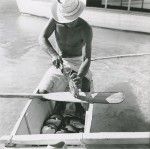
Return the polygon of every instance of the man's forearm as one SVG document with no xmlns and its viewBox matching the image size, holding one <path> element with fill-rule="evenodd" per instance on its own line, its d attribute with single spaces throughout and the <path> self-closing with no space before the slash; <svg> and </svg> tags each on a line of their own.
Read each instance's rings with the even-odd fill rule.
<svg viewBox="0 0 150 149">
<path fill-rule="evenodd" d="M 83 77 L 86 75 L 89 69 L 91 60 L 89 59 L 91 58 L 86 58 L 82 63 L 78 71 L 78 76 L 82 78 Z"/>
<path fill-rule="evenodd" d="M 39 42 L 42 47 L 42 49 L 52 57 L 55 56 L 59 55 L 58 54 L 55 50 L 51 44 L 48 40 L 48 39 L 42 37 L 42 38 L 39 39 Z"/>
</svg>

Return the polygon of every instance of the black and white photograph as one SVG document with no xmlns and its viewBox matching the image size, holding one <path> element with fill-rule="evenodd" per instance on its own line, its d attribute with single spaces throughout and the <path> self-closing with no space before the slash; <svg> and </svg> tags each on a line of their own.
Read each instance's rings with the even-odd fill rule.
<svg viewBox="0 0 150 149">
<path fill-rule="evenodd" d="M 0 149 L 150 149 L 150 0 L 0 0 Z"/>
</svg>

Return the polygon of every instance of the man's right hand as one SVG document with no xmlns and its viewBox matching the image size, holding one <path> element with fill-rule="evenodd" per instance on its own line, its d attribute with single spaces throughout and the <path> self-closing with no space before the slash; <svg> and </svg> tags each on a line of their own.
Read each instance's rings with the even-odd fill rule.
<svg viewBox="0 0 150 149">
<path fill-rule="evenodd" d="M 53 65 L 57 68 L 59 68 L 62 63 L 63 65 L 63 61 L 62 58 L 58 55 L 59 56 L 54 56 L 52 57 L 52 61 Z"/>
<path fill-rule="evenodd" d="M 73 73 L 73 75 L 72 73 L 70 77 L 71 79 L 74 83 L 75 86 L 79 89 L 81 89 L 82 83 L 82 78 L 77 75 L 77 73 Z"/>
</svg>

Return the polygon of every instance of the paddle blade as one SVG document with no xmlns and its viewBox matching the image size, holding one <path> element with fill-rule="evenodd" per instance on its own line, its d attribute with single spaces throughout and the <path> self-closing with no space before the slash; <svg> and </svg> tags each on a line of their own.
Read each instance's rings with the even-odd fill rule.
<svg viewBox="0 0 150 149">
<path fill-rule="evenodd" d="M 124 97 L 123 93 L 120 92 L 116 93 L 100 92 L 95 93 L 91 94 L 91 96 L 83 96 L 85 95 L 82 95 L 86 93 L 82 93 L 81 97 L 80 95 L 79 98 L 79 99 L 90 103 L 94 103 L 105 104 L 116 104 L 120 103 L 124 101 Z"/>
<path fill-rule="evenodd" d="M 106 97 L 106 101 L 110 103 L 110 104 L 114 104 L 123 102 L 125 98 L 124 94 L 120 92 L 113 94 L 107 98 Z"/>
</svg>

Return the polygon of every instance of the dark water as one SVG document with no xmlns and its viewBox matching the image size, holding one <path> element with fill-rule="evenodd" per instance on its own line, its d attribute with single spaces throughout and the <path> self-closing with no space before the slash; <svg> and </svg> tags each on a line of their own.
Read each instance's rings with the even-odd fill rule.
<svg viewBox="0 0 150 149">
<path fill-rule="evenodd" d="M 120 105 L 96 105 L 94 110 L 95 110 L 92 126 L 92 131 L 146 131 L 150 130 L 149 124 L 150 122 L 150 99 L 149 101 L 150 93 L 150 56 L 142 56 L 144 57 L 139 57 L 120 59 L 103 60 L 92 62 L 91 67 L 93 72 L 94 86 L 97 91 L 123 91 L 126 97 L 126 99 L 124 103 Z M 18 11 L 15 0 L 0 0 L 0 92 L 32 92 L 39 82 L 47 68 L 51 65 L 49 57 L 41 50 L 38 44 L 38 36 L 47 20 L 45 19 L 27 15 L 21 15 Z M 133 54 L 137 53 L 150 52 L 150 35 L 119 31 L 97 28 L 93 28 L 94 37 L 93 38 L 93 46 L 92 57 L 107 56 L 121 54 Z M 12 99 L 0 99 L 0 136 L 6 134 L 10 134 L 11 131 L 20 113 L 26 102 L 25 100 L 21 101 L 18 99 L 10 100 Z"/>
</svg>

